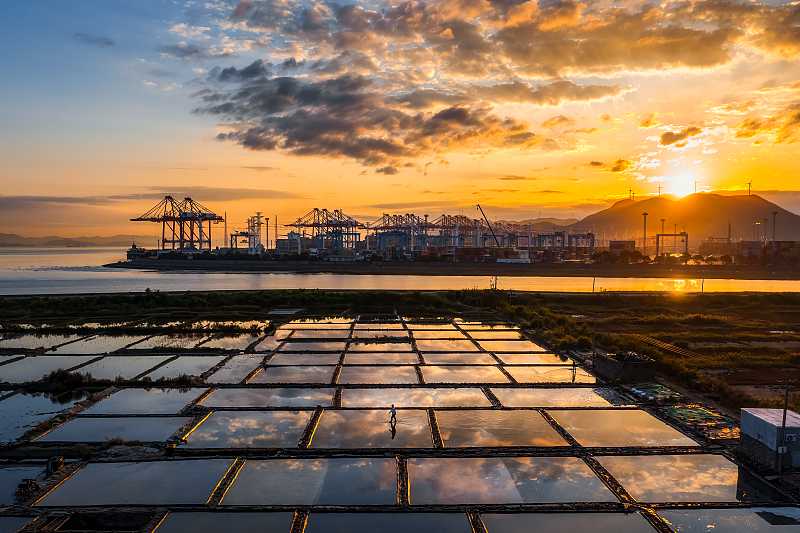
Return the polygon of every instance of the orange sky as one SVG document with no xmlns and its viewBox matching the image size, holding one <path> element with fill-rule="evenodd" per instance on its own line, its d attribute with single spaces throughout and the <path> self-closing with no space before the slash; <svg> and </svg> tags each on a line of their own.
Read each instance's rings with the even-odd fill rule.
<svg viewBox="0 0 800 533">
<path fill-rule="evenodd" d="M 228 218 L 232 230 L 256 210 L 284 224 L 315 207 L 341 210 L 359 219 L 397 212 L 437 215 L 460 212 L 476 217 L 475 204 L 481 202 L 490 218 L 583 217 L 634 191 L 638 198 L 659 193 L 683 196 L 695 190 L 741 193 L 753 179 L 753 191 L 789 209 L 800 210 L 798 157 L 800 134 L 799 4 L 715 1 L 661 3 L 452 0 L 433 2 L 330 4 L 288 0 L 262 0 L 165 6 L 158 2 L 120 3 L 84 13 L 50 13 L 31 20 L 19 5 L 15 25 L 1 38 L 16 51 L 0 116 L 6 125 L 0 140 L 0 232 L 30 236 L 155 235 L 155 225 L 129 223 L 165 195 L 190 196 Z"/>
</svg>

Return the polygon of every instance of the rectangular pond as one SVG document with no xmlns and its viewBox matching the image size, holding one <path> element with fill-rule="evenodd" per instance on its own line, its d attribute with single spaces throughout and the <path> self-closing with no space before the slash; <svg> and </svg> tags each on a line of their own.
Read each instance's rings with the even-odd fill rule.
<svg viewBox="0 0 800 533">
<path fill-rule="evenodd" d="M 504 457 L 500 458 L 413 458 L 408 460 L 411 505 L 446 504 L 506 504 L 574 502 L 618 502 L 614 495 L 581 459 L 569 457 Z"/>
<path fill-rule="evenodd" d="M 482 348 L 488 351 L 499 352 L 546 352 L 547 350 L 541 346 L 528 340 L 479 340 L 478 343 Z"/>
<path fill-rule="evenodd" d="M 423 355 L 425 362 L 430 365 L 443 364 L 445 365 L 454 364 L 496 365 L 497 362 L 490 354 L 481 352 L 465 353 L 429 353 Z"/>
<path fill-rule="evenodd" d="M 494 329 L 492 330 L 469 331 L 467 332 L 474 340 L 506 340 L 527 341 L 528 339 L 517 330 L 505 329 Z"/>
<path fill-rule="evenodd" d="M 351 366 L 347 365 L 342 368 L 337 384 L 377 384 L 381 383 L 392 384 L 415 384 L 419 383 L 418 377 L 414 366 L 384 366 L 377 368 L 366 366 Z"/>
<path fill-rule="evenodd" d="M 492 390 L 504 407 L 606 407 L 614 405 L 623 405 L 627 402 L 611 388 L 599 387 L 597 388 L 561 388 L 541 389 L 497 388 Z"/>
<path fill-rule="evenodd" d="M 468 516 L 464 513 L 419 513 L 407 512 L 385 513 L 320 513 L 312 512 L 309 516 L 304 533 L 366 533 L 370 532 L 391 533 L 427 532 L 450 533 L 469 533 L 473 532 Z"/>
<path fill-rule="evenodd" d="M 582 368 L 575 366 L 511 366 L 505 370 L 520 383 L 596 383 L 597 379 L 592 375 Z"/>
<path fill-rule="evenodd" d="M 375 339 L 379 340 L 383 339 L 392 342 L 402 342 L 407 341 L 409 336 L 407 331 L 403 330 L 355 330 L 353 336 L 354 340 L 357 342 L 363 339 L 373 340 Z"/>
<path fill-rule="evenodd" d="M 214 411 L 186 437 L 188 448 L 297 448 L 311 415 L 309 411 L 269 411 L 263 412 L 251 411 L 245 412 L 223 411 Z"/>
<path fill-rule="evenodd" d="M 221 505 L 395 505 L 397 496 L 396 462 L 394 458 L 334 458 L 330 459 L 293 459 L 247 460 L 222 501 Z"/>
<path fill-rule="evenodd" d="M 548 512 L 546 513 L 506 513 L 500 514 L 482 513 L 481 518 L 489 533 L 532 533 L 531 524 L 536 524 L 535 529 L 536 533 L 563 533 L 567 531 L 594 533 L 651 533 L 655 531 L 646 519 L 639 513 L 579 512 Z M 710 533 L 704 530 L 703 533 Z"/>
<path fill-rule="evenodd" d="M 410 365 L 419 364 L 419 357 L 414 353 L 398 353 L 372 352 L 347 352 L 345 359 L 345 365 L 354 364 L 370 364 L 393 365 Z"/>
<path fill-rule="evenodd" d="M 403 409 L 397 411 L 396 424 L 391 423 L 389 410 L 345 410 L 341 411 L 326 409 L 322 414 L 311 443 L 311 448 L 432 448 L 431 431 L 426 411 Z"/>
<path fill-rule="evenodd" d="M 85 363 L 97 357 L 95 356 L 58 356 L 40 355 L 38 356 L 28 356 L 21 360 L 0 366 L 0 382 L 17 383 L 23 383 L 29 381 L 38 381 L 42 379 L 44 375 L 59 369 L 68 370 Z"/>
<path fill-rule="evenodd" d="M 573 360 L 565 356 L 548 353 L 518 353 L 514 354 L 498 352 L 494 354 L 507 365 L 536 365 L 540 364 L 551 365 L 573 365 Z"/>
<path fill-rule="evenodd" d="M 287 353 L 277 352 L 269 361 L 269 366 L 315 365 L 337 365 L 341 357 L 341 353 Z"/>
<path fill-rule="evenodd" d="M 148 376 L 154 380 L 165 379 L 175 379 L 182 375 L 199 376 L 209 370 L 222 361 L 225 357 L 217 356 L 182 356 L 149 373 Z"/>
<path fill-rule="evenodd" d="M 439 340 L 421 339 L 416 341 L 416 345 L 419 350 L 423 352 L 476 352 L 480 351 L 473 342 L 467 339 L 449 340 Z"/>
<path fill-rule="evenodd" d="M 132 346 L 131 349 L 141 350 L 164 349 L 192 349 L 210 336 L 206 333 L 173 333 L 175 334 L 158 335 L 147 339 Z"/>
<path fill-rule="evenodd" d="M 317 330 L 295 330 L 291 337 L 293 340 L 308 339 L 347 339 L 350 335 L 350 329 L 330 329 L 328 330 L 321 329 Z"/>
<path fill-rule="evenodd" d="M 342 407 L 368 407 L 388 409 L 391 404 L 402 407 L 490 407 L 491 403 L 479 388 L 449 388 L 400 389 L 384 388 L 382 389 L 347 389 L 342 391 Z"/>
<path fill-rule="evenodd" d="M 452 330 L 415 330 L 412 331 L 413 337 L 417 340 L 427 340 L 431 339 L 440 340 L 469 340 L 463 333 L 454 329 Z"/>
<path fill-rule="evenodd" d="M 113 394 L 87 409 L 84 414 L 93 414 L 116 415 L 123 414 L 175 414 L 203 393 L 207 389 L 201 388 L 173 389 L 149 388 L 125 389 Z"/>
<path fill-rule="evenodd" d="M 402 342 L 383 342 L 377 339 L 371 341 L 365 339 L 359 342 L 351 342 L 348 349 L 349 352 L 409 352 L 413 350 L 409 340 Z"/>
<path fill-rule="evenodd" d="M 703 454 L 597 457 L 598 461 L 617 479 L 634 498 L 641 502 L 737 502 L 737 485 L 739 478 L 739 467 L 721 455 Z M 760 498 L 755 501 L 766 501 Z"/>
<path fill-rule="evenodd" d="M 172 511 L 158 526 L 154 533 L 220 533 L 230 531 L 240 533 L 289 533 L 294 519 L 294 512 L 208 512 L 200 511 L 188 512 Z"/>
<path fill-rule="evenodd" d="M 234 357 L 219 369 L 206 379 L 208 383 L 219 383 L 230 384 L 239 383 L 263 361 L 264 356 L 260 354 L 255 355 L 251 354 L 242 354 Z"/>
<path fill-rule="evenodd" d="M 112 355 L 107 356 L 78 370 L 85 374 L 90 373 L 95 379 L 105 379 L 114 380 L 121 376 L 124 380 L 130 380 L 144 373 L 171 358 L 172 356 L 167 355 L 159 356 L 155 355 L 151 356 L 147 355 L 127 355 L 117 356 Z"/>
<path fill-rule="evenodd" d="M 509 383 L 508 378 L 495 366 L 440 366 L 426 365 L 421 367 L 424 378 L 426 383 Z"/>
<path fill-rule="evenodd" d="M 548 413 L 583 446 L 596 447 L 666 446 L 695 446 L 696 442 L 663 422 L 643 411 L 635 410 L 596 410 L 588 411 L 572 410 L 566 411 L 552 410 Z"/>
<path fill-rule="evenodd" d="M 300 341 L 294 342 L 291 338 L 281 347 L 280 351 L 284 352 L 291 351 L 306 352 L 304 351 L 317 352 L 324 352 L 343 351 L 347 343 L 343 342 L 334 342 L 322 341 L 318 342 Z"/>
<path fill-rule="evenodd" d="M 260 338 L 261 334 L 246 333 L 235 335 L 227 335 L 215 337 L 199 346 L 200 348 L 207 349 L 238 351 L 243 351 Z"/>
<path fill-rule="evenodd" d="M 102 354 L 111 352 L 125 347 L 143 338 L 141 335 L 133 336 L 126 335 L 120 336 L 98 335 L 93 337 L 61 346 L 52 352 L 58 354 Z"/>
<path fill-rule="evenodd" d="M 321 388 L 317 389 L 303 388 L 236 389 L 227 388 L 225 389 L 218 389 L 202 400 L 199 404 L 206 407 L 216 408 L 237 407 L 304 407 L 329 406 L 332 400 L 334 388 Z"/>
<path fill-rule="evenodd" d="M 92 443 L 103 442 L 110 439 L 121 438 L 125 441 L 158 442 L 164 442 L 185 423 L 190 419 L 186 417 L 125 417 L 117 418 L 105 417 L 101 418 L 85 417 L 78 417 L 59 427 L 38 439 L 36 442 L 81 442 Z"/>
<path fill-rule="evenodd" d="M 440 433 L 445 447 L 492 447 L 515 446 L 540 446 L 544 447 L 561 446 L 568 446 L 568 444 L 543 417 L 538 411 L 525 411 L 471 410 L 469 411 L 438 411 L 437 417 Z"/>
<path fill-rule="evenodd" d="M 332 379 L 335 366 L 276 366 L 268 365 L 267 368 L 260 371 L 247 382 L 251 384 L 257 383 L 264 384 L 293 383 L 307 383 L 330 384 Z"/>
<path fill-rule="evenodd" d="M 234 459 L 204 459 L 143 462 L 89 463 L 47 495 L 37 506 L 57 506 L 138 505 L 154 505 L 205 504 L 232 464 Z"/>
<path fill-rule="evenodd" d="M 795 533 L 800 530 L 800 510 L 795 507 L 778 507 L 760 508 L 756 507 L 747 509 L 662 509 L 657 512 L 670 526 L 677 533 L 708 533 L 712 532 L 727 533 Z"/>
<path fill-rule="evenodd" d="M 71 334 L 73 335 L 39 335 L 30 334 L 17 337 L 0 340 L 0 348 L 11 349 L 19 349 L 34 350 L 40 348 L 49 349 L 55 346 L 79 339 L 85 335 Z"/>
</svg>

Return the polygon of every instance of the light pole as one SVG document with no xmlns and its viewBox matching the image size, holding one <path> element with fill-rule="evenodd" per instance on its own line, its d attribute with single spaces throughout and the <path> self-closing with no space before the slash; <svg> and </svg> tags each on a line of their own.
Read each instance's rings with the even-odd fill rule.
<svg viewBox="0 0 800 533">
<path fill-rule="evenodd" d="M 662 236 L 665 232 L 665 219 L 662 218 L 661 220 L 662 224 Z M 657 245 L 656 256 L 657 256 L 660 254 L 660 250 L 658 246 Z"/>
<path fill-rule="evenodd" d="M 772 212 L 773 217 L 773 221 L 772 244 L 772 249 L 773 261 L 775 261 L 775 257 L 777 252 L 776 237 L 776 215 L 778 214 L 777 210 Z"/>
<path fill-rule="evenodd" d="M 646 218 L 648 214 L 649 213 L 645 212 L 643 213 L 642 213 L 644 220 L 643 234 L 643 238 L 642 255 L 646 257 L 646 249 L 647 251 L 646 244 Z"/>
</svg>

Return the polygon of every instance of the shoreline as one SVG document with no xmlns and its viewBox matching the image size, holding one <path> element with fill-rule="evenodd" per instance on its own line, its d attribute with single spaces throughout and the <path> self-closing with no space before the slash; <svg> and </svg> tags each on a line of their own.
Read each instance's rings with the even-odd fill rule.
<svg viewBox="0 0 800 533">
<path fill-rule="evenodd" d="M 393 262 L 356 262 L 252 261 L 156 260 L 140 260 L 102 265 L 109 268 L 158 271 L 181 270 L 208 272 L 294 273 L 303 274 L 382 275 L 445 276 L 581 277 L 614 278 L 655 278 L 678 279 L 800 280 L 800 268 L 787 266 L 735 265 L 624 265 L 602 264 L 593 265 L 573 264 L 456 263 L 449 262 L 435 263 Z"/>
</svg>

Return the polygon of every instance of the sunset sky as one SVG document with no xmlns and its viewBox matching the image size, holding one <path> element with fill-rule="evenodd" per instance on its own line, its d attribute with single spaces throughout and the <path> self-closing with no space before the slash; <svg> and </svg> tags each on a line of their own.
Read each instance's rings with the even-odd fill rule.
<svg viewBox="0 0 800 533">
<path fill-rule="evenodd" d="M 660 192 L 681 197 L 696 190 L 745 195 L 751 179 L 754 192 L 792 211 L 800 212 L 800 2 L 684 1 L 662 2 L 463 0 L 340 3 L 286 0 L 183 2 L 97 0 L 81 2 L 16 2 L 3 4 L 0 38 L 5 51 L 0 89 L 0 233 L 71 236 L 154 233 L 154 225 L 129 223 L 167 194 L 191 197 L 228 218 L 232 229 L 257 210 L 284 224 L 315 207 L 337 209 L 364 220 L 385 213 L 475 213 L 476 202 L 493 218 L 584 217 L 635 191 L 637 200 Z"/>
</svg>

